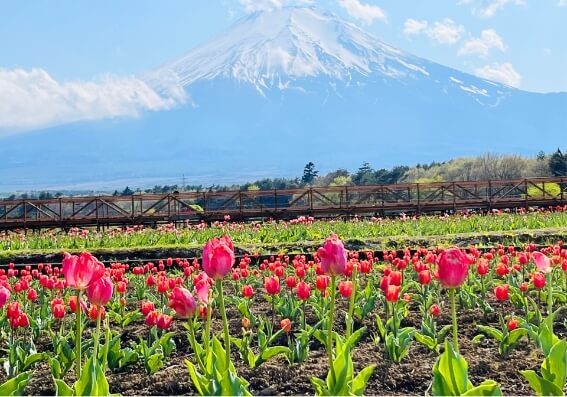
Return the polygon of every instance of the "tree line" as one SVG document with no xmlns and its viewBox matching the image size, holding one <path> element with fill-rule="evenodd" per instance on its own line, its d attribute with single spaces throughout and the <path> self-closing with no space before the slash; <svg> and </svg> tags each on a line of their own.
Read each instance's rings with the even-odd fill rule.
<svg viewBox="0 0 567 397">
<path fill-rule="evenodd" d="M 133 189 L 128 186 L 121 190 L 116 190 L 111 194 L 125 196 L 135 194 L 164 194 L 180 192 L 219 192 L 233 190 L 249 191 L 299 188 L 309 186 L 317 187 L 334 186 L 440 182 L 513 179 L 554 176 L 567 176 L 567 154 L 558 149 L 549 155 L 541 151 L 534 158 L 517 155 L 506 155 L 486 153 L 476 157 L 464 157 L 442 162 L 433 162 L 426 164 L 418 164 L 412 167 L 400 165 L 389 168 L 375 168 L 365 160 L 356 171 L 352 172 L 342 168 L 320 175 L 313 162 L 309 162 L 305 165 L 302 176 L 293 178 L 265 178 L 243 184 L 225 185 L 213 185 L 206 187 L 202 185 L 157 185 L 152 188 L 140 189 Z M 65 194 L 61 192 L 56 193 L 43 191 L 10 195 L 7 199 L 25 199 L 36 198 L 45 199 L 61 197 Z"/>
</svg>

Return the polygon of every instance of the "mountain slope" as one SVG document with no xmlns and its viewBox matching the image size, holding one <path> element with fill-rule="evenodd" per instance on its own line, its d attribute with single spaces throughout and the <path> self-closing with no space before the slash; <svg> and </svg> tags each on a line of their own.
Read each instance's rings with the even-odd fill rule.
<svg viewBox="0 0 567 397">
<path fill-rule="evenodd" d="M 555 150 L 567 129 L 567 94 L 538 94 L 526 92 L 476 77 L 414 56 L 392 47 L 333 15 L 312 7 L 289 7 L 271 13 L 259 12 L 243 18 L 222 34 L 173 61 L 147 72 L 142 78 L 159 91 L 185 89 L 192 100 L 174 110 L 144 114 L 141 118 L 67 125 L 0 139 L 0 158 L 4 159 L 0 173 L 0 191 L 15 186 L 61 186 L 119 179 L 118 184 L 140 185 L 172 176 L 179 184 L 184 173 L 188 183 L 221 183 L 245 181 L 262 177 L 298 175 L 309 160 L 322 170 L 345 168 L 354 170 L 365 160 L 377 167 L 428 162 L 490 151 L 527 154 Z"/>
</svg>

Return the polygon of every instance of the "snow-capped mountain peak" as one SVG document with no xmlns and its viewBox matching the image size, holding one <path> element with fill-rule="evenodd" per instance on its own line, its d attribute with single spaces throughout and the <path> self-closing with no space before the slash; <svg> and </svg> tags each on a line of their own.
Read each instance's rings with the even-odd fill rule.
<svg viewBox="0 0 567 397">
<path fill-rule="evenodd" d="M 305 77 L 325 76 L 334 79 L 350 79 L 353 74 L 368 75 L 377 72 L 390 77 L 404 76 L 410 73 L 428 74 L 423 61 L 383 43 L 354 25 L 330 13 L 314 7 L 284 7 L 270 12 L 256 12 L 239 20 L 221 35 L 194 49 L 175 61 L 165 64 L 145 77 L 159 87 L 165 76 L 174 74 L 181 85 L 188 86 L 199 80 L 210 80 L 220 77 L 267 87 L 281 85 L 283 81 Z"/>
</svg>

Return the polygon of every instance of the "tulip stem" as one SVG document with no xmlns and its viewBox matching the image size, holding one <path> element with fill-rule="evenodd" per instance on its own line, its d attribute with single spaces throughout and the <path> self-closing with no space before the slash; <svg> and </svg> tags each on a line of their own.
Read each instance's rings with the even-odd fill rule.
<svg viewBox="0 0 567 397">
<path fill-rule="evenodd" d="M 99 343 L 100 335 L 101 315 L 101 306 L 97 306 L 97 312 L 96 329 L 94 338 L 94 342 L 93 355 L 95 360 L 99 359 L 97 358 Z"/>
<path fill-rule="evenodd" d="M 352 271 L 352 290 L 349 305 L 348 317 L 346 335 L 346 339 L 348 339 L 352 333 L 353 328 L 354 324 L 354 319 L 353 317 L 355 301 L 356 292 L 357 278 L 357 267 L 355 264 Z"/>
<path fill-rule="evenodd" d="M 79 380 L 81 376 L 81 320 L 82 322 L 81 315 L 82 310 L 81 305 L 81 290 L 77 291 L 76 322 L 75 341 L 76 375 L 76 379 Z"/>
<path fill-rule="evenodd" d="M 226 356 L 226 362 L 227 368 L 229 368 L 230 362 L 230 337 L 224 301 L 224 296 L 222 286 L 222 279 L 216 279 L 216 286 L 218 291 L 219 297 L 219 310 L 220 308 L 223 324 L 224 333 Z"/>
<path fill-rule="evenodd" d="M 548 287 L 548 292 L 547 296 L 548 300 L 548 308 L 549 324 L 548 324 L 552 335 L 553 333 L 553 293 L 552 276 L 552 272 L 549 272 L 547 281 Z"/>
<path fill-rule="evenodd" d="M 197 350 L 197 342 L 196 342 L 194 326 L 193 322 L 193 318 L 189 318 L 188 321 L 190 338 L 190 342 L 200 369 L 205 373 L 206 371 L 205 367 L 198 351 Z"/>
<path fill-rule="evenodd" d="M 205 331 L 204 337 L 205 351 L 205 360 L 208 360 L 210 344 L 211 319 L 212 309 L 210 303 L 207 303 L 207 313 Z"/>
<path fill-rule="evenodd" d="M 327 345 L 329 365 L 329 369 L 331 373 L 332 384 L 334 385 L 336 382 L 336 375 L 334 370 L 333 361 L 333 348 L 332 341 L 333 323 L 334 317 L 335 299 L 336 281 L 336 277 L 333 273 L 331 276 L 331 290 L 330 295 L 331 299 L 329 312 L 327 340 Z"/>
<path fill-rule="evenodd" d="M 458 339 L 457 318 L 456 305 L 455 292 L 455 288 L 451 288 L 450 290 L 449 288 L 449 292 L 451 303 L 452 324 L 453 332 L 453 340 L 454 348 L 455 352 L 459 353 Z"/>
</svg>

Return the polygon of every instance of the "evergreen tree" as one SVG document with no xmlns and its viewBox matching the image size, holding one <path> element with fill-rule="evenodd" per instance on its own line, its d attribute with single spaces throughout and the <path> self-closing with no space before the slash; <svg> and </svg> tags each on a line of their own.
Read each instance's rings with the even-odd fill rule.
<svg viewBox="0 0 567 397">
<path fill-rule="evenodd" d="M 555 153 L 550 156 L 549 163 L 549 168 L 553 176 L 567 176 L 567 155 L 563 154 L 559 148 Z"/>
<path fill-rule="evenodd" d="M 315 166 L 313 162 L 308 162 L 310 163 L 307 163 L 304 169 L 303 175 L 301 180 L 303 184 L 307 184 L 311 185 L 317 176 L 319 172 L 315 170 Z"/>
</svg>

